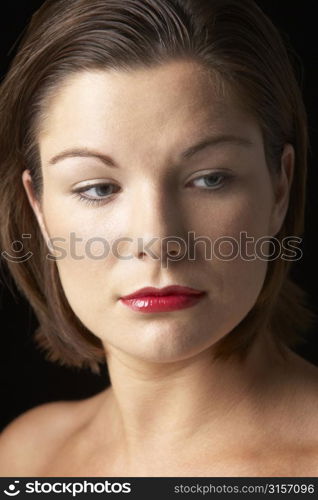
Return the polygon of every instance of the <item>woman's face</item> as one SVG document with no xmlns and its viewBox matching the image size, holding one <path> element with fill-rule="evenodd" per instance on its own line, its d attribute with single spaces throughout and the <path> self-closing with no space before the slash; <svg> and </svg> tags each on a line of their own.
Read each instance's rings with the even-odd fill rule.
<svg viewBox="0 0 318 500">
<path fill-rule="evenodd" d="M 287 182 L 285 173 L 276 191 L 266 164 L 261 131 L 255 120 L 241 109 L 233 96 L 218 97 L 212 81 L 196 63 L 176 61 L 149 69 L 122 71 L 95 71 L 79 73 L 68 78 L 51 101 L 39 138 L 44 187 L 42 205 L 38 205 L 32 196 L 28 171 L 23 173 L 23 182 L 45 238 L 52 238 L 60 279 L 69 304 L 82 323 L 101 340 L 109 353 L 122 354 L 149 361 L 166 362 L 186 359 L 212 346 L 234 328 L 252 308 L 262 287 L 266 272 L 266 245 L 262 244 L 263 258 L 255 257 L 253 243 L 249 243 L 235 255 L 235 239 L 240 245 L 240 232 L 253 239 L 276 234 L 282 223 L 287 205 Z M 205 296 L 193 306 L 167 312 L 142 312 L 132 310 L 118 299 L 145 286 L 163 287 L 172 284 L 192 287 L 206 292 Z M 173 250 L 182 248 L 175 242 L 177 238 L 185 243 L 188 253 L 182 258 L 172 260 Z M 214 139 L 205 148 L 188 150 L 209 137 Z M 291 154 L 287 151 L 285 160 L 287 172 Z M 194 245 L 193 238 L 206 241 Z M 163 241 L 172 240 L 166 249 Z"/>
</svg>

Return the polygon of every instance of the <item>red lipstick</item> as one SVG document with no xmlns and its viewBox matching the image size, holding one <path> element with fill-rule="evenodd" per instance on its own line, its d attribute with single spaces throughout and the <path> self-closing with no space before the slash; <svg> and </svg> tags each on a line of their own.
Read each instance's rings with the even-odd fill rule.
<svg viewBox="0 0 318 500">
<path fill-rule="evenodd" d="M 187 287 L 174 285 L 162 288 L 146 287 L 133 293 L 120 298 L 121 302 L 133 310 L 136 311 L 148 313 L 159 312 L 166 312 L 191 307 L 200 301 L 206 293 L 206 292 Z"/>
</svg>

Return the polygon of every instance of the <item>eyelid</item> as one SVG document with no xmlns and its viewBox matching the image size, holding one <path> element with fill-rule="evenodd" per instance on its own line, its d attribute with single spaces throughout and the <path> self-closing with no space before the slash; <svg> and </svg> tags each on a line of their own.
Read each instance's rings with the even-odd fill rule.
<svg viewBox="0 0 318 500">
<path fill-rule="evenodd" d="M 102 186 L 117 186 L 113 183 L 109 182 L 102 181 L 104 182 L 94 182 L 91 184 L 86 184 L 86 185 L 73 190 L 72 191 L 72 197 L 76 199 L 89 205 L 97 207 L 103 205 L 107 204 L 111 199 L 114 194 L 116 194 L 116 191 L 112 193 L 106 195 L 102 197 L 93 197 L 80 194 L 90 189 Z"/>
<path fill-rule="evenodd" d="M 193 185 L 193 183 L 202 179 L 205 180 L 205 179 L 213 176 L 221 178 L 221 182 L 220 183 L 216 185 L 214 189 L 218 189 L 224 185 L 224 183 L 229 182 L 232 178 L 234 176 L 229 175 L 228 173 L 222 172 L 210 172 L 210 173 L 197 176 L 191 179 L 186 183 L 189 184 L 189 183 Z M 209 186 L 211 187 L 206 186 L 205 188 L 201 186 L 194 186 L 204 189 L 212 191 L 213 187 Z"/>
<path fill-rule="evenodd" d="M 193 174 L 190 174 L 193 176 L 190 178 L 196 178 L 200 176 L 211 175 L 234 175 L 233 169 L 227 168 L 223 167 L 225 168 L 218 167 L 220 168 L 208 169 L 200 170 Z"/>
<path fill-rule="evenodd" d="M 214 176 L 212 175 L 218 176 L 222 176 L 225 178 L 235 177 L 233 171 L 219 169 L 217 170 L 211 170 L 203 172 L 197 172 L 196 175 L 194 173 L 191 177 L 187 182 L 191 182 L 194 180 L 199 179 L 203 177 Z"/>
<path fill-rule="evenodd" d="M 105 184 L 114 184 L 116 183 L 112 180 L 108 179 L 102 179 L 98 180 L 95 179 L 93 180 L 82 181 L 79 185 L 79 183 L 75 183 L 71 185 L 71 187 L 74 191 L 76 190 L 77 191 L 81 189 L 85 189 Z"/>
</svg>

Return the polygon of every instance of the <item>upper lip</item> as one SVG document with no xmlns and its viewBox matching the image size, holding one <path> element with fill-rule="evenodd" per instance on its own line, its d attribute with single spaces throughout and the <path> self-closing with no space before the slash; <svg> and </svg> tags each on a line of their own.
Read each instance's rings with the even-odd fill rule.
<svg viewBox="0 0 318 500">
<path fill-rule="evenodd" d="M 120 297 L 124 299 L 129 299 L 139 297 L 147 296 L 151 295 L 155 296 L 172 295 L 170 294 L 181 295 L 196 295 L 204 293 L 202 290 L 198 290 L 190 287 L 186 287 L 177 285 L 167 286 L 162 288 L 150 287 L 146 287 L 142 288 L 131 294 Z"/>
</svg>

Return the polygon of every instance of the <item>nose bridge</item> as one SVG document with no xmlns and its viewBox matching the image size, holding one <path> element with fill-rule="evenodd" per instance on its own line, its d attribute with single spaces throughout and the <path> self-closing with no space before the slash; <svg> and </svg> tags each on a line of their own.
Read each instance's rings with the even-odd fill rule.
<svg viewBox="0 0 318 500">
<path fill-rule="evenodd" d="M 170 235 L 169 232 L 174 225 L 177 212 L 172 206 L 176 207 L 176 199 L 167 187 L 164 188 L 160 182 L 145 182 L 136 192 L 134 196 L 134 205 L 133 209 L 135 210 L 133 219 L 136 223 L 135 231 L 141 235 L 139 236 L 151 237 L 155 236 L 164 237 Z"/>
<path fill-rule="evenodd" d="M 134 194 L 134 198 L 130 221 L 133 241 L 137 243 L 136 248 L 138 254 L 145 253 L 145 249 L 151 242 L 151 249 L 158 257 L 162 251 L 173 251 L 176 244 L 174 240 L 181 237 L 182 227 L 182 216 L 178 207 L 175 193 L 167 186 L 164 187 L 162 181 L 154 182 L 144 182 Z"/>
</svg>

